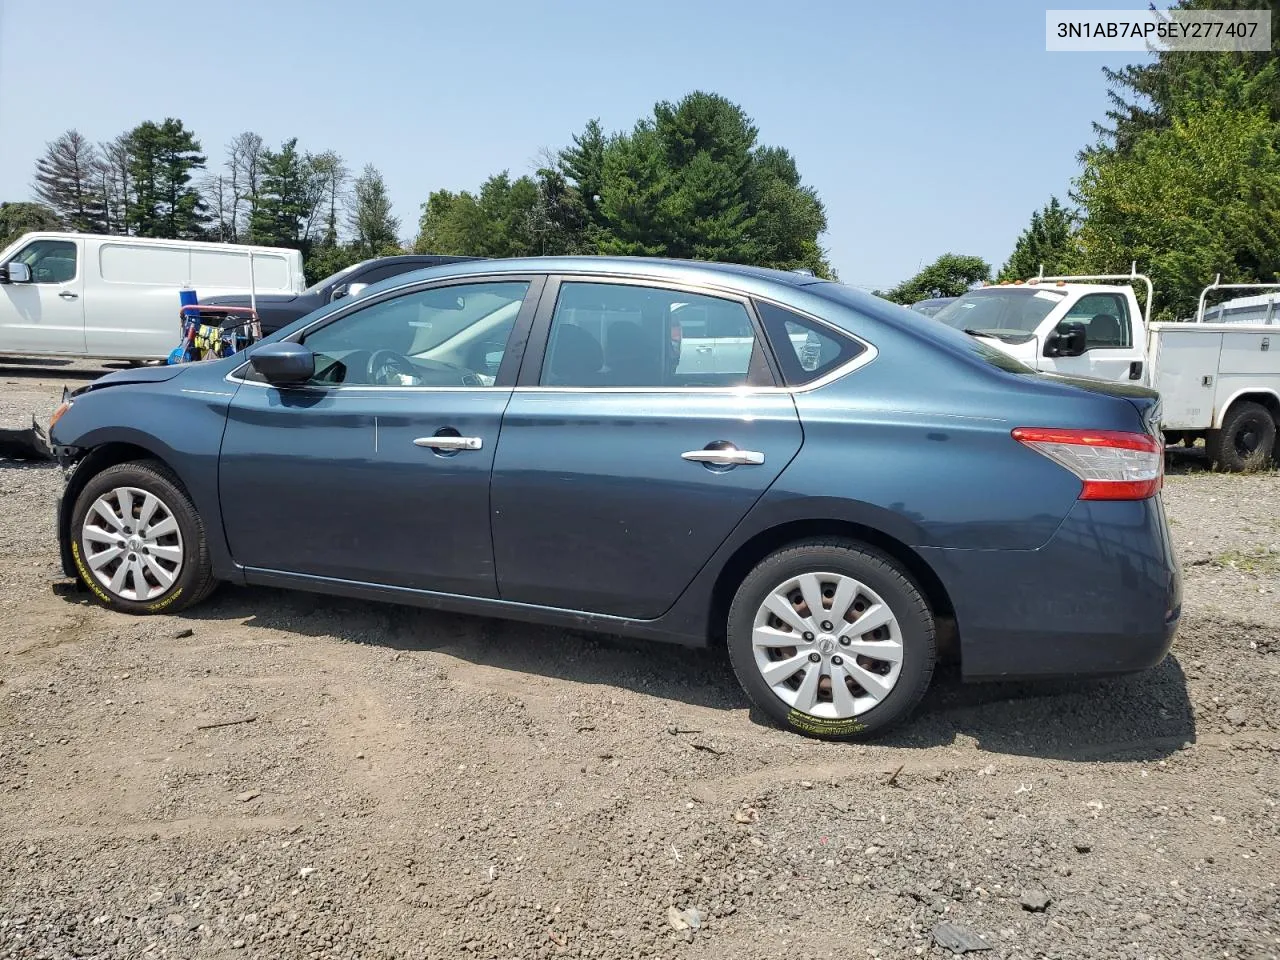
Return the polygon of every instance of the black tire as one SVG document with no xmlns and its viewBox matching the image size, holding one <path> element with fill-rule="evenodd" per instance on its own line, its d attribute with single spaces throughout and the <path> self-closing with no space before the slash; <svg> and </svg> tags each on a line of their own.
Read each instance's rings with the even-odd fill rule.
<svg viewBox="0 0 1280 960">
<path fill-rule="evenodd" d="M 1228 411 L 1221 429 L 1210 433 L 1206 446 L 1211 459 L 1220 469 L 1231 472 L 1246 472 L 1269 467 L 1275 454 L 1276 423 L 1270 411 L 1260 404 L 1248 401 L 1235 403 Z"/>
<path fill-rule="evenodd" d="M 204 526 L 190 498 L 175 476 L 161 462 L 148 460 L 119 464 L 106 469 L 89 479 L 77 498 L 68 534 L 73 560 L 79 579 L 100 603 L 112 609 L 136 615 L 179 612 L 204 600 L 218 585 L 212 574 Z M 176 545 L 182 561 L 176 577 L 168 587 L 141 600 L 120 595 L 96 578 L 89 566 L 98 544 L 87 546 L 84 537 L 86 519 L 97 499 L 123 488 L 132 488 L 155 496 L 176 522 L 180 543 Z M 110 569 L 125 561 L 123 557 L 103 568 Z M 159 581 L 147 584 L 152 589 L 160 589 Z M 104 529 L 109 525 L 95 520 L 95 525 Z M 134 583 L 131 574 L 124 584 Z"/>
<path fill-rule="evenodd" d="M 894 560 L 868 546 L 849 541 L 824 539 L 796 543 L 765 558 L 744 578 L 731 604 L 727 624 L 727 644 L 730 661 L 741 685 L 754 705 L 785 728 L 817 739 L 844 740 L 867 737 L 884 731 L 907 717 L 926 693 L 938 655 L 934 617 L 918 586 Z M 789 706 L 768 684 L 756 663 L 753 636 L 757 612 L 771 593 L 790 578 L 823 571 L 852 578 L 878 594 L 897 620 L 902 648 L 902 664 L 895 684 L 880 702 L 854 717 L 843 719 L 815 716 Z"/>
</svg>

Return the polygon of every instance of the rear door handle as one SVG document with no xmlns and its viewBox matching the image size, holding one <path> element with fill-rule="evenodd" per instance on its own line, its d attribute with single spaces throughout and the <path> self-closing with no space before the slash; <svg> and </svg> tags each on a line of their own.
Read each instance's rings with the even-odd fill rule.
<svg viewBox="0 0 1280 960">
<path fill-rule="evenodd" d="M 727 448 L 725 449 L 703 449 L 684 452 L 681 458 L 695 462 L 708 463 L 714 465 L 759 465 L 765 463 L 765 455 L 760 452 Z"/>
<path fill-rule="evenodd" d="M 65 300 L 74 300 L 78 299 L 78 294 L 70 291 L 64 291 L 58 294 L 59 297 Z"/>
<path fill-rule="evenodd" d="M 416 446 L 441 450 L 457 451 L 459 450 L 474 451 L 482 449 L 483 442 L 481 437 L 473 437 L 451 436 L 446 435 L 417 438 L 413 442 Z"/>
</svg>

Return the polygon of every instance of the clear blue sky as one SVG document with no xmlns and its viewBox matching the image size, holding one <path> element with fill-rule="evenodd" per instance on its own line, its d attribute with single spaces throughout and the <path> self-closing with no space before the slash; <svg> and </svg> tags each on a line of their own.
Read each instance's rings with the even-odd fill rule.
<svg viewBox="0 0 1280 960">
<path fill-rule="evenodd" d="M 415 234 L 419 205 L 433 189 L 474 189 L 487 175 L 506 168 L 516 175 L 536 168 L 540 149 L 560 147 L 593 116 L 609 130 L 628 128 L 658 100 L 674 100 L 695 88 L 717 92 L 741 104 L 758 125 L 761 142 L 788 147 L 828 208 L 829 229 L 823 240 L 844 282 L 888 286 L 946 251 L 978 254 L 999 266 L 1034 209 L 1066 190 L 1077 171 L 1076 152 L 1093 138 L 1090 125 L 1107 107 L 1101 65 L 1125 62 L 1105 55 L 1044 52 L 1045 8 L 1068 5 L 1009 0 L 979 4 L 938 0 L 910 3 L 691 0 L 632 3 L 494 0 L 466 2 L 283 0 L 62 0 L 58 3 L 0 0 L 0 200 L 28 199 L 34 163 L 46 142 L 72 126 L 92 140 L 106 140 L 146 119 L 180 118 L 198 135 L 212 165 L 222 163 L 225 143 L 240 130 L 253 129 L 272 144 L 295 135 L 305 150 L 336 149 L 354 170 L 373 162 L 386 177 L 405 237 Z M 1087 0 L 1081 7 L 1139 9 L 1146 1 Z"/>
</svg>

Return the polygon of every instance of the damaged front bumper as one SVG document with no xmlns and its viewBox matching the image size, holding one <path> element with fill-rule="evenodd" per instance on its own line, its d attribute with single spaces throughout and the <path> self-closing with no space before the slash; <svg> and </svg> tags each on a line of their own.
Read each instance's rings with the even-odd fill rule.
<svg viewBox="0 0 1280 960">
<path fill-rule="evenodd" d="M 40 461 L 57 459 L 48 432 L 33 416 L 30 428 L 12 429 L 0 428 L 0 459 L 6 459 L 22 461 Z"/>
</svg>

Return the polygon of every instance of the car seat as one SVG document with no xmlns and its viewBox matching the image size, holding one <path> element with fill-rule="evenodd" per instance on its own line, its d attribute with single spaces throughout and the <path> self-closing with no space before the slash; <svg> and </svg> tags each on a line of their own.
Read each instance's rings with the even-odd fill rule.
<svg viewBox="0 0 1280 960">
<path fill-rule="evenodd" d="M 1126 346 L 1122 325 L 1116 316 L 1111 314 L 1101 314 L 1093 316 L 1088 327 L 1087 339 L 1090 346 L 1117 347 Z"/>
<path fill-rule="evenodd" d="M 604 360 L 601 346 L 594 336 L 582 328 L 572 324 L 560 324 L 555 331 L 550 347 L 546 378 L 548 385 L 590 386 L 598 384 Z"/>
</svg>

